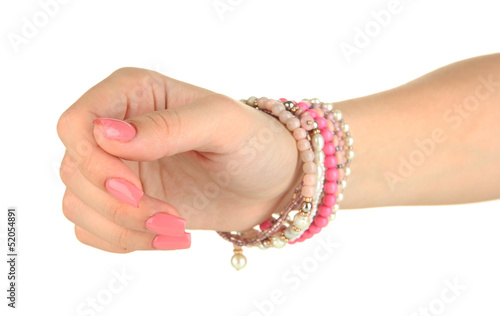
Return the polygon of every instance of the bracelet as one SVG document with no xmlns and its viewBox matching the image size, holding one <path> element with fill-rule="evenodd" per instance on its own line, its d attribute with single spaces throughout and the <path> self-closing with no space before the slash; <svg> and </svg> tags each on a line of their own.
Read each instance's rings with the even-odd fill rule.
<svg viewBox="0 0 500 316">
<path fill-rule="evenodd" d="M 273 116 L 286 126 L 296 140 L 304 174 L 301 184 L 295 189 L 291 200 L 284 208 L 273 213 L 271 218 L 263 222 L 257 227 L 245 232 L 217 232 L 220 236 L 234 245 L 234 254 L 231 259 L 231 264 L 235 269 L 240 270 L 246 266 L 247 260 L 243 253 L 243 246 L 251 247 L 257 245 L 260 249 L 281 248 L 287 244 L 293 244 L 310 238 L 321 231 L 329 222 L 335 218 L 339 203 L 343 198 L 343 190 L 346 186 L 347 177 L 350 173 L 350 162 L 354 155 L 352 150 L 353 140 L 349 131 L 349 126 L 342 118 L 342 113 L 338 110 L 333 110 L 333 103 L 322 103 L 317 99 L 305 99 L 298 103 L 294 101 L 289 101 L 283 98 L 278 100 L 252 97 L 248 99 L 239 101 Z"/>
</svg>

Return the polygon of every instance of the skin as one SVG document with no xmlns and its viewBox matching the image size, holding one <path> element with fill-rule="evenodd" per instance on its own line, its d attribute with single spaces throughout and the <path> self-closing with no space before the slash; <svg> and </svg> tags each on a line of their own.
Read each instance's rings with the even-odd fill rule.
<svg viewBox="0 0 500 316">
<path fill-rule="evenodd" d="M 63 199 L 63 213 L 75 226 L 76 237 L 83 243 L 106 251 L 124 253 L 136 250 L 153 250 L 152 241 L 156 234 L 146 229 L 145 222 L 151 215 L 161 212 L 185 218 L 189 229 L 202 229 L 224 231 L 244 231 L 267 219 L 273 211 L 286 205 L 302 175 L 295 142 L 289 131 L 271 117 L 228 97 L 143 69 L 126 68 L 118 70 L 88 91 L 61 115 L 57 127 L 58 134 L 67 149 L 61 167 L 61 178 L 66 187 Z M 500 123 L 500 53 L 458 62 L 437 70 L 399 87 L 369 96 L 334 103 L 341 110 L 355 140 L 355 156 L 341 209 L 392 206 L 467 203 L 500 198 Z M 107 192 L 104 183 L 111 176 L 126 179 L 145 192 L 137 208 L 120 201 Z M 136 128 L 137 134 L 131 141 L 125 142 L 107 139 L 93 119 L 107 117 L 125 120 Z"/>
</svg>

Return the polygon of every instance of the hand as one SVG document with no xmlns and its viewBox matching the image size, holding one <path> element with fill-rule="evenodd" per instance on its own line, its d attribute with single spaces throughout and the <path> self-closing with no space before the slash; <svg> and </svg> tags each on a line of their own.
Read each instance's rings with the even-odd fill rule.
<svg viewBox="0 0 500 316">
<path fill-rule="evenodd" d="M 117 71 L 88 91 L 60 116 L 57 128 L 58 134 L 67 149 L 61 165 L 61 178 L 66 186 L 63 202 L 63 213 L 75 226 L 75 234 L 82 243 L 111 252 L 130 252 L 136 250 L 177 249 L 190 247 L 190 235 L 183 228 L 225 231 L 240 231 L 248 229 L 267 219 L 274 210 L 286 204 L 289 194 L 299 182 L 301 172 L 294 138 L 280 122 L 266 114 L 225 96 L 169 78 L 152 71 L 133 68 L 124 68 Z"/>
</svg>

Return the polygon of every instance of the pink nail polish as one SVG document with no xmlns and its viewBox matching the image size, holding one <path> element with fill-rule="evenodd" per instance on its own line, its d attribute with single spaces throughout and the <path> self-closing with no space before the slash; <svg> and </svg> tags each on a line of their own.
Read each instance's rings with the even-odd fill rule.
<svg viewBox="0 0 500 316">
<path fill-rule="evenodd" d="M 180 236 L 184 235 L 185 231 L 186 224 L 186 220 L 175 216 L 164 213 L 157 213 L 149 218 L 146 222 L 146 228 L 156 233 L 163 235 L 176 236 Z"/>
<path fill-rule="evenodd" d="M 123 179 L 119 178 L 110 178 L 105 181 L 105 186 L 108 192 L 118 199 L 134 207 L 138 207 L 139 201 L 144 193 L 133 184 Z"/>
<path fill-rule="evenodd" d="M 92 122 L 98 124 L 102 131 L 105 136 L 106 137 L 113 140 L 124 141 L 129 141 L 135 137 L 136 133 L 136 129 L 131 124 L 121 120 L 110 118 L 97 118 Z"/>
<path fill-rule="evenodd" d="M 185 233 L 181 236 L 176 236 L 158 235 L 153 239 L 152 246 L 157 249 L 162 250 L 170 250 L 185 249 L 190 248 L 191 242 L 191 237 L 190 233 Z"/>
</svg>

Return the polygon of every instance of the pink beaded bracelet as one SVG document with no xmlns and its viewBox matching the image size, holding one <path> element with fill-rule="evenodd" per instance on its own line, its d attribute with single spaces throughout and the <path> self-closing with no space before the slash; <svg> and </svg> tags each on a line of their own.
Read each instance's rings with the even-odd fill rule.
<svg viewBox="0 0 500 316">
<path fill-rule="evenodd" d="M 324 103 L 316 99 L 305 99 L 298 103 L 284 99 L 275 100 L 271 99 L 251 97 L 247 100 L 240 101 L 275 117 L 286 126 L 296 140 L 303 166 L 304 175 L 301 184 L 295 190 L 292 199 L 284 209 L 273 213 L 273 217 L 260 224 L 259 227 L 246 232 L 218 232 L 221 237 L 233 243 L 234 247 L 234 254 L 231 260 L 233 267 L 239 270 L 245 267 L 247 261 L 241 247 L 257 246 L 262 249 L 275 248 L 283 248 L 287 243 L 292 244 L 306 240 L 318 233 L 334 218 L 338 208 L 338 204 L 342 199 L 347 177 L 350 173 L 350 162 L 353 157 L 352 145 L 353 141 L 349 131 L 349 126 L 342 118 L 342 112 L 334 110 L 332 103 Z"/>
</svg>

